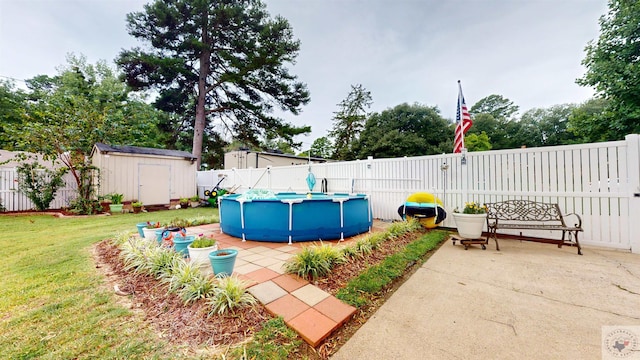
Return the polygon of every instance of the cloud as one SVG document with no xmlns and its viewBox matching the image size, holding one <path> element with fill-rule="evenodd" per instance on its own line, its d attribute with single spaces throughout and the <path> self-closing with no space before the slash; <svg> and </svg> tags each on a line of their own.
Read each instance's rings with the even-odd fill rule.
<svg viewBox="0 0 640 360">
<path fill-rule="evenodd" d="M 587 100 L 592 94 L 591 89 L 578 87 L 574 81 L 585 72 L 581 64 L 586 43 L 599 35 L 598 18 L 607 11 L 607 0 L 366 0 L 266 0 L 267 10 L 273 15 L 280 14 L 291 23 L 295 37 L 301 40 L 301 50 L 292 71 L 311 91 L 311 101 L 299 116 L 281 114 L 286 120 L 297 125 L 312 125 L 313 135 L 302 140 L 310 145 L 315 138 L 326 135 L 339 102 L 347 96 L 351 85 L 361 84 L 372 93 L 374 103 L 371 110 L 379 112 L 405 102 L 437 106 L 445 118 L 454 118 L 457 93 L 457 80 L 461 80 L 468 106 L 493 93 L 510 98 L 523 111 L 533 108 Z M 138 45 L 135 39 L 126 33 L 125 14 L 141 10 L 146 1 L 102 0 L 84 1 L 6 0 L 0 2 L 0 76 L 27 79 L 40 74 L 54 75 L 56 67 L 65 64 L 66 53 L 84 54 L 92 64 L 100 59 L 112 61 L 120 51 Z"/>
</svg>

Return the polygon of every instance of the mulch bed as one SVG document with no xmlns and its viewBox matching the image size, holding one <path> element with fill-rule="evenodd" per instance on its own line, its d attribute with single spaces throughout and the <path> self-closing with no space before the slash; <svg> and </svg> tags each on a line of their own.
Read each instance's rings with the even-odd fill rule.
<svg viewBox="0 0 640 360">
<path fill-rule="evenodd" d="M 202 300 L 187 306 L 176 294 L 169 294 L 166 286 L 150 276 L 138 274 L 125 270 L 122 262 L 119 257 L 119 249 L 113 245 L 107 239 L 96 245 L 95 251 L 97 259 L 97 267 L 103 268 L 106 275 L 123 291 L 130 293 L 131 309 L 142 310 L 145 321 L 149 322 L 161 337 L 176 345 L 188 345 L 194 349 L 211 346 L 230 345 L 241 343 L 255 332 L 262 328 L 262 324 L 271 317 L 263 307 L 259 306 L 239 310 L 234 315 L 214 316 L 208 317 L 208 308 Z"/>
<path fill-rule="evenodd" d="M 129 298 L 132 309 L 140 310 L 144 317 L 161 337 L 178 347 L 188 346 L 194 351 L 207 347 L 240 344 L 262 328 L 262 324 L 272 317 L 261 304 L 242 310 L 233 315 L 207 317 L 206 305 L 201 301 L 191 305 L 185 305 L 177 295 L 167 293 L 167 288 L 152 277 L 125 271 L 119 256 L 119 249 L 106 240 L 97 244 L 95 249 L 97 266 L 103 269 L 107 278 L 122 289 L 134 293 Z M 314 349 L 305 343 L 298 349 L 297 356 L 308 359 L 326 359 L 337 351 L 373 314 L 395 290 L 418 268 L 420 264 L 413 264 L 407 270 L 402 278 L 398 279 L 389 287 L 372 299 L 372 304 L 359 308 L 354 317 L 323 342 L 319 347 Z M 378 263 L 388 256 L 397 252 L 425 233 L 415 232 L 385 241 L 377 249 L 367 256 L 349 261 L 334 268 L 328 277 L 313 281 L 313 284 L 333 295 L 353 278 L 370 266 Z"/>
</svg>

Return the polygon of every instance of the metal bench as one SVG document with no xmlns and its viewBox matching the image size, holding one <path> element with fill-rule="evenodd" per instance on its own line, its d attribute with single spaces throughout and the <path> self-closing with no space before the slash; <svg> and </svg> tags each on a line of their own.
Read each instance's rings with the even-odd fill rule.
<svg viewBox="0 0 640 360">
<path fill-rule="evenodd" d="M 485 204 L 487 208 L 487 225 L 488 233 L 486 241 L 493 237 L 496 244 L 496 248 L 499 252 L 499 246 L 496 232 L 500 229 L 510 230 L 514 229 L 525 230 L 555 230 L 562 231 L 562 240 L 554 240 L 550 239 L 546 242 L 557 244 L 560 249 L 564 245 L 577 246 L 579 255 L 582 255 L 581 248 L 578 239 L 578 233 L 583 230 L 581 217 L 577 214 L 573 213 L 563 216 L 558 205 L 549 203 L 544 203 L 527 200 L 508 200 L 508 201 L 489 203 Z M 565 216 L 574 215 L 577 219 L 577 223 L 572 226 L 568 226 L 565 221 Z"/>
</svg>

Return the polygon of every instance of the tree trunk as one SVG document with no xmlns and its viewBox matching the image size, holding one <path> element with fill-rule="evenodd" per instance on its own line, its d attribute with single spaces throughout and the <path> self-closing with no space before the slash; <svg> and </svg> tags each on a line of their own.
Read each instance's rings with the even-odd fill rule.
<svg viewBox="0 0 640 360">
<path fill-rule="evenodd" d="M 206 115 L 205 108 L 206 92 L 207 86 L 206 81 L 210 68 L 210 59 L 211 53 L 209 49 L 208 23 L 207 19 L 207 15 L 205 15 L 202 28 L 202 41 L 204 45 L 200 58 L 199 76 L 198 83 L 198 93 L 194 129 L 192 153 L 196 158 L 197 170 L 200 170 L 201 162 L 204 130 L 206 123 Z"/>
</svg>

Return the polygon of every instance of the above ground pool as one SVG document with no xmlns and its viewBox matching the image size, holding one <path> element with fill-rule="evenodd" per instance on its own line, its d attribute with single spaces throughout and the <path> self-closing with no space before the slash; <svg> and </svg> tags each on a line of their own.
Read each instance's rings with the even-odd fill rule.
<svg viewBox="0 0 640 360">
<path fill-rule="evenodd" d="M 369 231 L 372 225 L 372 215 L 368 197 L 362 194 L 288 193 L 275 193 L 264 191 L 257 194 L 253 193 L 225 195 L 220 200 L 219 208 L 220 218 L 221 232 L 247 240 L 278 242 L 309 241 L 342 239 Z"/>
</svg>

